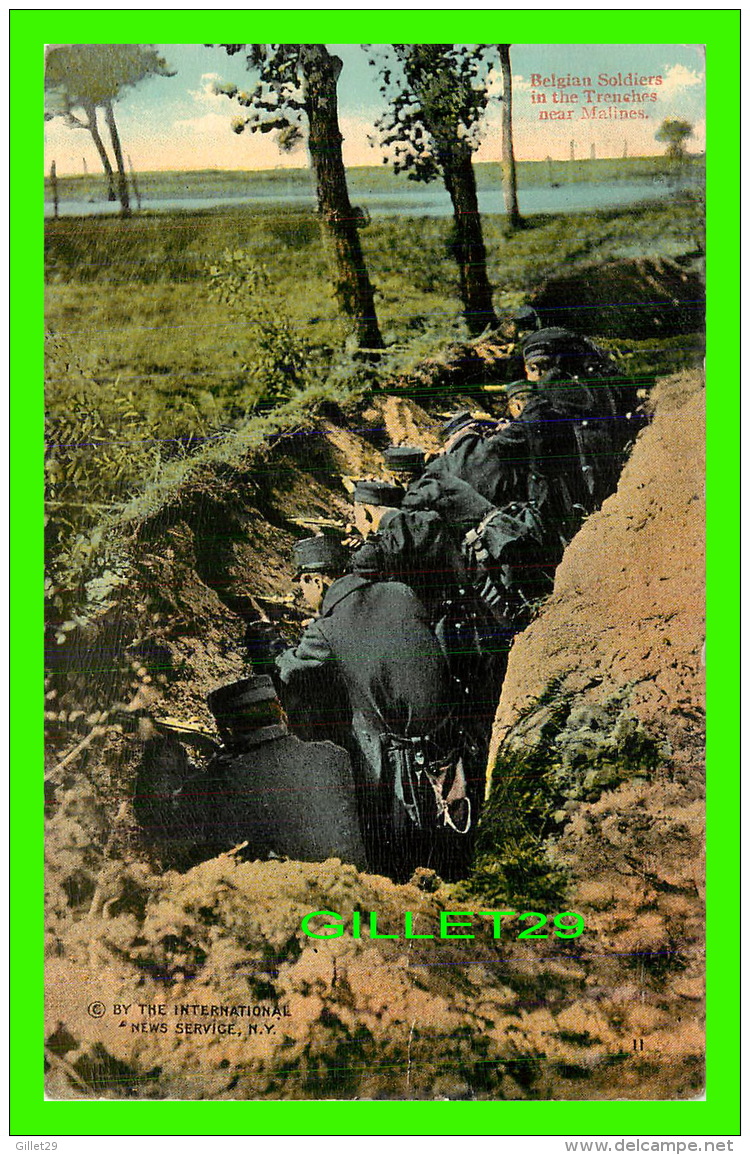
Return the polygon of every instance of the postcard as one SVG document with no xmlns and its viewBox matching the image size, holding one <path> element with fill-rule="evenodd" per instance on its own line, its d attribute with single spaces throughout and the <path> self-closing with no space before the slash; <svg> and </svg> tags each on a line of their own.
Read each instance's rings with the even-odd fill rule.
<svg viewBox="0 0 750 1155">
<path fill-rule="evenodd" d="M 233 1103 L 553 1104 L 678 1106 L 707 1096 L 705 1036 L 706 544 L 705 499 L 706 244 L 706 93 L 714 82 L 705 43 L 321 44 L 104 43 L 48 44 L 44 68 L 45 396 L 45 1109 L 96 1110 L 96 1102 Z"/>
</svg>

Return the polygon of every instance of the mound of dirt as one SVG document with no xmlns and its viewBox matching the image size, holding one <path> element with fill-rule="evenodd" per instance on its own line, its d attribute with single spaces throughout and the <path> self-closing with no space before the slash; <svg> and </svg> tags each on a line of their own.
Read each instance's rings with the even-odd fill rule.
<svg viewBox="0 0 750 1155">
<path fill-rule="evenodd" d="M 574 274 L 550 278 L 531 302 L 545 325 L 566 327 L 587 335 L 596 334 L 603 337 L 641 339 L 672 336 L 702 330 L 704 325 L 705 291 L 702 271 L 690 260 L 679 261 L 666 258 L 642 258 L 599 263 L 578 268 Z"/>
<path fill-rule="evenodd" d="M 437 939 L 440 911 L 454 908 L 443 887 L 435 894 L 362 874 L 334 859 L 319 865 L 292 863 L 242 863 L 227 854 L 182 874 L 155 875 L 143 866 L 112 864 L 101 878 L 88 915 L 56 942 L 48 965 L 47 1034 L 48 1093 L 54 1097 L 241 1098 L 510 1098 L 646 1097 L 689 1093 L 697 1085 L 680 1066 L 681 1051 L 698 1044 L 687 1027 L 675 1034 L 664 1007 L 636 1000 L 638 971 L 623 974 L 613 992 L 606 988 L 613 977 L 572 944 L 551 938 L 543 944 L 493 941 L 490 920 L 474 917 L 472 941 Z M 342 937 L 310 938 L 300 929 L 301 916 L 318 909 L 333 912 L 349 929 Z M 376 912 L 379 939 L 351 937 L 353 911 Z M 412 911 L 414 931 L 435 939 L 404 940 L 404 911 Z M 632 1037 L 648 1035 L 649 1053 L 633 1052 Z M 456 929 L 470 917 L 457 911 Z"/>
<path fill-rule="evenodd" d="M 653 396 L 655 419 L 640 437 L 615 493 L 584 525 L 567 550 L 556 575 L 554 592 L 538 617 L 512 647 L 494 732 L 495 777 L 487 824 L 507 822 L 517 780 L 528 790 L 530 774 L 537 773 L 545 794 L 545 859 L 568 873 L 572 908 L 582 913 L 609 960 L 610 983 L 628 988 L 644 1014 L 641 1032 L 645 1051 L 667 1045 L 663 1028 L 649 1018 L 656 998 L 674 1033 L 685 1041 L 684 1069 L 699 1070 L 703 972 L 704 822 L 704 396 L 702 375 L 693 372 L 660 382 Z"/>
<path fill-rule="evenodd" d="M 698 372 L 660 381 L 652 394 L 654 421 L 639 439 L 621 477 L 618 489 L 587 521 L 570 544 L 556 574 L 554 591 L 540 615 L 516 641 L 510 658 L 496 724 L 496 738 L 511 734 L 519 719 L 550 683 L 575 694 L 577 702 L 601 703 L 608 695 L 627 687 L 631 711 L 671 750 L 671 760 L 685 773 L 700 777 L 703 756 L 704 528 L 705 427 L 703 377 Z M 525 722 L 524 742 L 534 742 L 533 727 Z"/>
</svg>

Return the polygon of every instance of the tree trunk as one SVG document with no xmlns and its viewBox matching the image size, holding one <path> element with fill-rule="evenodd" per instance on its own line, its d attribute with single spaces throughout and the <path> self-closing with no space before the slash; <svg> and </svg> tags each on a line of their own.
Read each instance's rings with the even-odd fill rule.
<svg viewBox="0 0 750 1155">
<path fill-rule="evenodd" d="M 464 305 L 464 316 L 470 333 L 476 337 L 488 326 L 495 328 L 499 323 L 492 304 L 492 290 L 487 277 L 486 260 L 471 152 L 467 145 L 459 144 L 449 150 L 440 158 L 444 182 L 451 199 L 454 215 L 454 253 L 459 269 L 461 298 Z"/>
<path fill-rule="evenodd" d="M 87 126 L 96 147 L 106 175 L 108 184 L 108 200 L 113 201 L 117 200 L 114 181 L 114 173 L 103 141 L 99 132 L 97 119 L 96 106 L 92 104 L 85 104 L 84 109 L 88 122 Z"/>
<path fill-rule="evenodd" d="M 328 53 L 324 45 L 302 45 L 300 57 L 301 69 L 304 80 L 304 96 L 309 125 L 308 147 L 316 181 L 318 206 L 326 239 L 332 254 L 332 274 L 335 293 L 342 310 L 353 320 L 358 344 L 361 348 L 380 349 L 383 345 L 375 310 L 373 289 L 369 279 L 359 237 L 357 213 L 351 208 L 341 147 L 342 138 L 339 126 L 337 106 L 337 82 L 342 66 L 341 59 Z"/>
<path fill-rule="evenodd" d="M 117 165 L 117 183 L 122 217 L 131 217 L 128 184 L 120 142 L 111 101 L 107 101 L 104 105 L 105 118 L 108 128 Z"/>
<path fill-rule="evenodd" d="M 502 180 L 505 209 L 509 225 L 513 228 L 519 227 L 522 222 L 517 199 L 517 184 L 512 129 L 512 76 L 510 58 L 510 45 L 498 45 L 500 59 L 503 89 L 502 98 Z"/>
<path fill-rule="evenodd" d="M 53 197 L 54 215 L 54 219 L 58 219 L 59 213 L 58 189 L 56 167 L 56 162 L 53 160 L 50 167 L 50 179 Z"/>
</svg>

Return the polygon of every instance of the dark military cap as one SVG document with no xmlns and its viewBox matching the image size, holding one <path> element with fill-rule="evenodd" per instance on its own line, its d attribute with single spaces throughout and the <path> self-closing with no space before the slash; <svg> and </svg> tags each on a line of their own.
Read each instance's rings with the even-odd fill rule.
<svg viewBox="0 0 750 1155">
<path fill-rule="evenodd" d="M 266 737 L 270 738 L 283 736 L 287 732 L 282 708 L 271 677 L 267 675 L 256 675 L 221 687 L 207 694 L 208 706 L 215 718 L 222 738 L 226 745 L 234 745 L 259 730 L 271 727 Z"/>
<path fill-rule="evenodd" d="M 255 675 L 223 686 L 207 694 L 207 702 L 212 713 L 218 718 L 227 714 L 235 713 L 243 706 L 256 704 L 260 702 L 277 699 L 277 694 L 271 677 L 267 675 Z"/>
<path fill-rule="evenodd" d="M 404 492 L 403 488 L 384 481 L 363 479 L 356 482 L 353 494 L 353 499 L 356 504 L 363 504 L 396 508 L 400 507 Z"/>
<path fill-rule="evenodd" d="M 425 464 L 425 452 L 421 448 L 410 446 L 390 446 L 385 450 L 383 455 L 386 465 L 393 469 L 407 471 L 415 473 L 423 471 Z"/>
<path fill-rule="evenodd" d="M 337 539 L 323 534 L 297 541 L 294 545 L 293 554 L 297 572 L 323 572 L 343 570 L 346 564 L 347 556 L 346 551 Z"/>
<path fill-rule="evenodd" d="M 545 328 L 532 333 L 522 341 L 522 351 L 525 361 L 532 356 L 574 354 L 591 353 L 591 346 L 584 338 L 564 328 Z"/>
</svg>

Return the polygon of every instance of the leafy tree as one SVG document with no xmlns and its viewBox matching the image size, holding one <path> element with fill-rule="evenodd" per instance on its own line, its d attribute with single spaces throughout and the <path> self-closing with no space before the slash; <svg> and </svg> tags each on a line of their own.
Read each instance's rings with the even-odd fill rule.
<svg viewBox="0 0 750 1155">
<path fill-rule="evenodd" d="M 682 160 L 685 155 L 685 142 L 693 133 L 693 127 L 690 122 L 674 118 L 668 118 L 663 121 L 655 135 L 655 140 L 668 144 L 666 156 L 676 160 Z"/>
<path fill-rule="evenodd" d="M 498 48 L 502 79 L 502 158 L 501 163 L 504 201 L 507 219 L 511 228 L 518 228 L 522 223 L 517 196 L 517 183 L 512 128 L 512 76 L 509 44 L 499 44 Z"/>
<path fill-rule="evenodd" d="M 452 202 L 454 217 L 452 248 L 459 269 L 460 291 L 467 326 L 474 336 L 497 324 L 488 277 L 472 156 L 479 143 L 479 125 L 488 102 L 487 81 L 490 62 L 488 47 L 444 44 L 395 44 L 372 56 L 369 62 L 379 70 L 381 94 L 389 101 L 388 111 L 376 122 L 382 144 L 387 151 L 383 161 L 390 161 L 396 171 L 406 171 L 411 179 L 428 182 L 441 175 Z"/>
<path fill-rule="evenodd" d="M 107 178 L 108 190 L 108 200 L 113 201 L 117 200 L 113 169 L 99 130 L 96 104 L 89 97 L 86 91 L 70 91 L 78 87 L 71 83 L 72 76 L 67 80 L 63 79 L 62 72 L 64 58 L 61 54 L 61 49 L 56 49 L 48 55 L 47 68 L 45 74 L 45 121 L 61 116 L 69 126 L 75 128 L 82 128 L 90 132 Z M 81 109 L 77 115 L 73 109 Z"/>
<path fill-rule="evenodd" d="M 46 59 L 45 80 L 46 105 L 45 120 L 59 115 L 72 127 L 82 127 L 90 132 L 108 178 L 110 200 L 114 200 L 115 174 L 98 127 L 97 112 L 102 109 L 109 133 L 117 171 L 117 188 L 123 216 L 130 216 L 130 209 L 127 177 L 113 106 L 124 90 L 151 76 L 174 76 L 153 45 L 60 45 L 49 48 Z"/>
<path fill-rule="evenodd" d="M 354 323 L 359 348 L 380 349 L 383 345 L 376 314 L 373 290 L 366 268 L 358 231 L 365 223 L 364 214 L 350 204 L 341 146 L 343 140 L 338 121 L 337 83 L 343 65 L 341 60 L 321 44 L 221 45 L 231 55 L 247 49 L 246 64 L 258 77 L 255 87 L 241 92 L 235 84 L 217 84 L 215 90 L 236 101 L 246 112 L 231 123 L 235 132 L 277 132 L 278 146 L 289 151 L 302 140 L 306 121 L 308 151 L 316 182 L 318 207 L 324 235 L 330 251 L 334 290 L 342 310 Z"/>
</svg>

